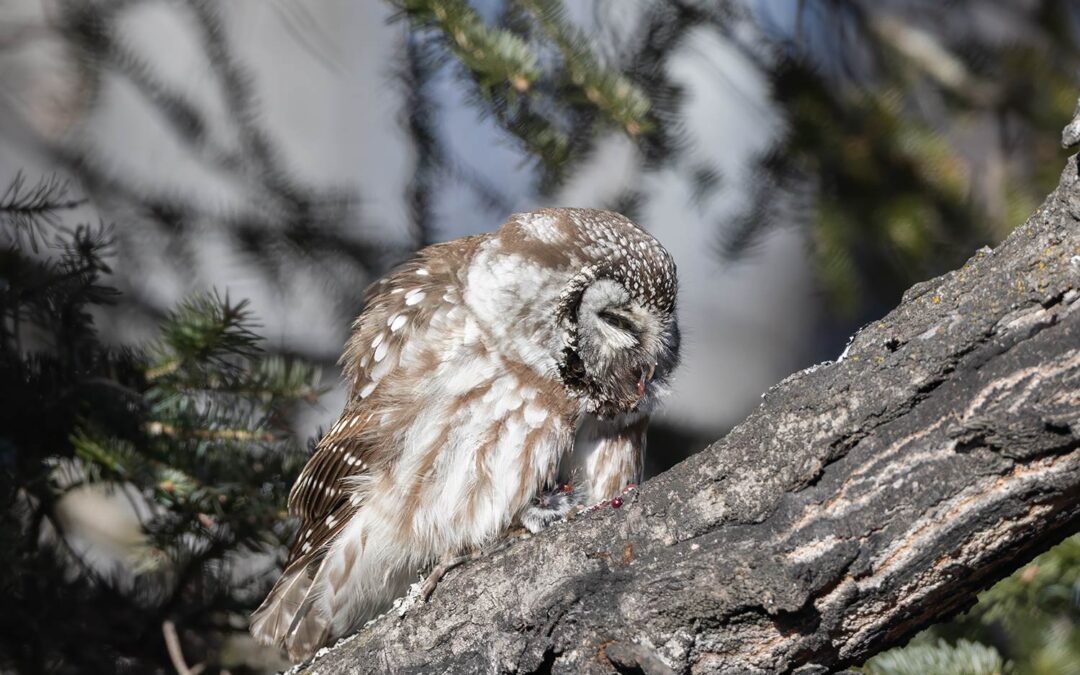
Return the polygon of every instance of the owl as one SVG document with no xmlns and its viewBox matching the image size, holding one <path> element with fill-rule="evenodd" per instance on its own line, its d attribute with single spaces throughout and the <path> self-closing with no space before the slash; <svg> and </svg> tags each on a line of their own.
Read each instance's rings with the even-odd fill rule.
<svg viewBox="0 0 1080 675">
<path fill-rule="evenodd" d="M 670 254 L 652 237 L 623 216 L 610 211 L 562 208 L 514 215 L 498 231 L 431 246 L 370 287 L 342 359 L 350 394 L 341 416 L 323 438 L 289 494 L 289 510 L 302 522 L 282 575 L 252 618 L 251 633 L 263 643 L 282 646 L 297 662 L 381 612 L 408 589 L 418 570 L 488 544 L 516 526 L 537 530 L 561 514 L 569 500 L 549 500 L 561 470 L 576 473 L 575 494 L 593 504 L 620 494 L 641 473 L 648 418 L 665 392 L 678 358 L 679 332 L 676 318 L 677 272 Z"/>
</svg>

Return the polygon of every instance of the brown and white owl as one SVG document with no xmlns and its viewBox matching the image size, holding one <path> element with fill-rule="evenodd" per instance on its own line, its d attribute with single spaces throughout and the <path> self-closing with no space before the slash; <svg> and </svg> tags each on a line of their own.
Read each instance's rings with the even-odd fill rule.
<svg viewBox="0 0 1080 675">
<path fill-rule="evenodd" d="M 290 493 L 289 511 L 303 521 L 283 574 L 253 617 L 251 631 L 262 642 L 284 647 L 298 661 L 382 611 L 408 588 L 418 570 L 489 543 L 515 525 L 539 529 L 564 510 L 538 497 L 556 481 L 561 465 L 575 468 L 581 499 L 597 502 L 617 495 L 641 473 L 647 421 L 678 359 L 679 333 L 675 314 L 677 283 L 673 259 L 655 239 L 616 212 L 567 208 L 514 215 L 498 231 L 429 247 L 371 287 L 342 360 L 351 393 L 341 417 L 324 437 Z"/>
</svg>

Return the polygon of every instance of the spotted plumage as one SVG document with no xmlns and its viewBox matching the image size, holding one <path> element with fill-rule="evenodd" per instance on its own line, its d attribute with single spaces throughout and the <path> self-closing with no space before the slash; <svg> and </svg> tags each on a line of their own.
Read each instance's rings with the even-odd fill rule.
<svg viewBox="0 0 1080 675">
<path fill-rule="evenodd" d="M 518 523 L 536 530 L 575 500 L 543 498 L 561 470 L 574 473 L 580 498 L 597 501 L 615 496 L 639 477 L 647 421 L 676 363 L 679 338 L 675 314 L 677 283 L 673 259 L 653 238 L 618 213 L 584 209 L 547 209 L 513 216 L 496 232 L 429 247 L 370 288 L 342 360 L 350 391 L 344 412 L 323 439 L 290 493 L 289 507 L 302 523 L 282 576 L 253 618 L 252 633 L 263 642 L 284 646 L 297 661 L 387 607 L 427 565 L 487 544 Z"/>
</svg>

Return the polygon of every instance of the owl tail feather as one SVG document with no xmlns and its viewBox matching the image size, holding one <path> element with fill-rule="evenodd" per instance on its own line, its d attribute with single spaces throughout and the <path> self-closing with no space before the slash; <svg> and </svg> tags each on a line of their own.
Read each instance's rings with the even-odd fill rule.
<svg viewBox="0 0 1080 675">
<path fill-rule="evenodd" d="M 308 564 L 286 570 L 260 606 L 252 615 L 250 633 L 261 643 L 285 648 L 292 662 L 300 662 L 312 656 L 316 650 L 324 645 L 328 637 L 329 625 L 327 619 L 311 611 L 316 599 L 315 592 L 318 587 L 318 574 L 313 574 L 312 565 Z"/>
</svg>

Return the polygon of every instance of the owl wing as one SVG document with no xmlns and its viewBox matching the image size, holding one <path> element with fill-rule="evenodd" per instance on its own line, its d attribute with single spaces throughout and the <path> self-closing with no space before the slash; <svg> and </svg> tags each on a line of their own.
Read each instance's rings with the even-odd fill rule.
<svg viewBox="0 0 1080 675">
<path fill-rule="evenodd" d="M 290 553 L 288 565 L 319 555 L 326 543 L 332 540 L 363 502 L 364 478 L 372 468 L 392 459 L 398 449 L 384 437 L 372 422 L 374 415 L 392 414 L 394 403 L 375 395 L 380 383 L 407 358 L 415 368 L 416 355 L 424 350 L 416 343 L 426 342 L 432 329 L 432 319 L 460 300 L 458 274 L 481 237 L 472 237 L 429 247 L 368 288 L 365 295 L 365 310 L 356 321 L 342 361 L 350 389 L 349 400 L 340 418 L 323 438 L 294 485 L 289 496 L 289 513 L 302 519 L 299 534 Z"/>
<path fill-rule="evenodd" d="M 379 385 L 394 372 L 422 373 L 445 320 L 460 299 L 458 272 L 466 267 L 466 262 L 481 237 L 474 237 L 429 247 L 367 290 L 364 312 L 357 319 L 342 361 L 351 393 L 341 417 L 322 439 L 289 493 L 289 511 L 302 521 L 282 575 L 252 618 L 251 633 L 265 644 L 279 644 L 303 654 L 307 646 L 321 644 L 328 629 L 326 617 L 310 617 L 310 608 L 326 550 L 365 502 L 365 478 L 374 473 L 375 468 L 393 460 L 400 450 L 393 437 L 394 420 L 407 416 L 401 413 L 402 401 Z"/>
</svg>

